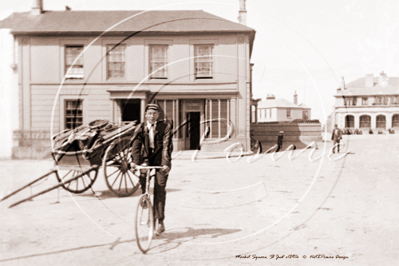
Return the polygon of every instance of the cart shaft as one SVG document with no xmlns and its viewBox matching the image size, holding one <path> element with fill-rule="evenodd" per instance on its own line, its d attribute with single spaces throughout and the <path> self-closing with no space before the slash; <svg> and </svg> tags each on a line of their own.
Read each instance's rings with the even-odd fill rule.
<svg viewBox="0 0 399 266">
<path fill-rule="evenodd" d="M 43 175 L 37 179 L 18 189 L 4 197 L 0 200 L 0 202 L 8 198 L 26 188 L 41 180 L 46 177 L 56 172 L 56 170 L 51 170 L 51 171 Z"/>
<path fill-rule="evenodd" d="M 16 206 L 26 201 L 28 201 L 40 195 L 44 194 L 62 186 L 65 184 L 69 183 L 85 175 L 91 171 L 99 167 L 97 165 L 93 165 L 90 169 L 80 174 L 75 176 L 70 179 L 63 181 L 60 183 L 54 186 L 35 194 L 29 197 L 19 201 L 15 203 L 10 205 L 9 208 L 15 207 Z M 52 171 L 55 172 L 56 172 L 56 170 Z"/>
</svg>

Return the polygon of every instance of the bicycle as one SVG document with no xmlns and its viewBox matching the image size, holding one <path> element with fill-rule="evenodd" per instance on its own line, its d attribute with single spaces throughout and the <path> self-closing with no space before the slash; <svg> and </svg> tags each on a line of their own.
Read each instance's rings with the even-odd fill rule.
<svg viewBox="0 0 399 266">
<path fill-rule="evenodd" d="M 153 194 L 149 190 L 150 184 L 150 180 L 152 169 L 161 169 L 164 167 L 156 166 L 135 166 L 134 169 L 139 170 L 146 170 L 146 193 L 142 194 L 139 200 L 136 208 L 135 227 L 136 241 L 139 248 L 144 254 L 149 250 L 154 232 L 153 206 L 151 200 L 153 198 Z"/>
</svg>

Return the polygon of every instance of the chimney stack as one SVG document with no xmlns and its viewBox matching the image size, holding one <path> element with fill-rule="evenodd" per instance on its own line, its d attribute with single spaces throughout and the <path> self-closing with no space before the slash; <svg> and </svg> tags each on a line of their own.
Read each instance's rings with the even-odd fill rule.
<svg viewBox="0 0 399 266">
<path fill-rule="evenodd" d="M 345 90 L 345 81 L 343 75 L 341 78 L 341 91 Z"/>
<path fill-rule="evenodd" d="M 388 85 L 389 81 L 389 79 L 386 73 L 383 72 L 385 71 L 382 71 L 379 76 L 378 81 L 379 86 L 384 87 L 386 87 Z"/>
<path fill-rule="evenodd" d="M 239 0 L 239 15 L 238 20 L 240 24 L 246 25 L 247 21 L 247 14 L 245 1 L 247 0 Z"/>
<path fill-rule="evenodd" d="M 365 77 L 365 87 L 373 87 L 374 85 L 374 79 L 373 74 L 367 74 Z"/>
<path fill-rule="evenodd" d="M 43 0 L 32 0 L 32 7 L 31 14 L 36 15 L 41 15 L 39 14 L 43 13 Z"/>
<path fill-rule="evenodd" d="M 297 101 L 298 96 L 296 92 L 296 90 L 293 97 L 293 103 L 297 105 L 298 103 L 298 99 Z"/>
</svg>

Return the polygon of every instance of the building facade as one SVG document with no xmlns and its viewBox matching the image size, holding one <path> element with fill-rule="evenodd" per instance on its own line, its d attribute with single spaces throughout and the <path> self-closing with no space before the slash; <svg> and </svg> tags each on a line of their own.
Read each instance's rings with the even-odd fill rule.
<svg viewBox="0 0 399 266">
<path fill-rule="evenodd" d="M 175 150 L 198 149 L 201 137 L 210 130 L 202 150 L 219 150 L 239 140 L 245 147 L 249 147 L 250 108 L 250 62 L 255 34 L 254 30 L 244 25 L 226 20 L 203 11 L 52 11 L 43 11 L 39 1 L 31 12 L 15 13 L 0 23 L 0 27 L 11 30 L 14 40 L 15 66 L 19 81 L 14 85 L 19 97 L 19 130 L 29 131 L 46 130 L 56 133 L 68 128 L 73 128 L 97 119 L 106 119 L 115 123 L 144 120 L 144 109 L 147 103 L 158 103 L 161 109 L 161 119 L 172 121 L 175 132 L 173 138 Z M 206 145 L 207 141 L 212 142 L 225 136 L 231 131 L 229 140 L 218 144 Z"/>
<path fill-rule="evenodd" d="M 367 133 L 370 129 L 375 130 L 387 130 L 393 128 L 395 132 L 399 130 L 399 77 L 390 77 L 382 71 L 378 77 L 374 77 L 374 75 L 370 74 L 346 84 L 343 77 L 341 83 L 341 87 L 337 89 L 335 97 L 335 104 L 332 116 L 332 125 L 337 124 L 339 128 L 359 129 Z"/>
<path fill-rule="evenodd" d="M 294 102 L 292 103 L 285 99 L 276 99 L 275 96 L 270 94 L 266 97 L 266 101 L 259 101 L 257 108 L 257 122 L 265 122 L 288 121 L 292 121 L 295 119 L 311 120 L 311 108 L 310 108 L 304 104 L 297 104 L 297 95 L 295 91 L 294 98 Z"/>
</svg>

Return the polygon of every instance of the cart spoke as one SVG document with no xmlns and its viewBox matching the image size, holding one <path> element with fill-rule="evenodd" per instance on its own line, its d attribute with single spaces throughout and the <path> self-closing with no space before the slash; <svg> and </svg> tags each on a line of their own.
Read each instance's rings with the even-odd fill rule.
<svg viewBox="0 0 399 266">
<path fill-rule="evenodd" d="M 128 177 L 133 186 L 134 188 L 135 186 L 135 185 L 131 177 L 130 176 L 129 172 L 127 172 Z M 136 183 L 137 185 L 137 182 Z"/>
<path fill-rule="evenodd" d="M 112 184 L 111 187 L 113 187 L 119 176 L 122 172 L 119 172 L 119 173 Z"/>
<path fill-rule="evenodd" d="M 119 168 L 117 168 L 112 174 L 108 175 L 110 177 L 118 171 L 119 171 Z"/>
<path fill-rule="evenodd" d="M 123 179 L 124 174 L 123 173 L 120 181 L 119 188 L 118 190 L 120 191 L 121 189 L 121 187 Z"/>
<path fill-rule="evenodd" d="M 127 181 L 127 177 L 126 179 L 127 173 L 127 171 L 124 175 L 125 187 L 126 194 L 128 192 Z"/>
</svg>

